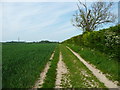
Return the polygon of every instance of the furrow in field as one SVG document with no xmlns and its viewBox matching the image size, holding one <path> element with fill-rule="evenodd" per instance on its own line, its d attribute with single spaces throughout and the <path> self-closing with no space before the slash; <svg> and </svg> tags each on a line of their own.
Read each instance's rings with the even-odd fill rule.
<svg viewBox="0 0 120 90">
<path fill-rule="evenodd" d="M 55 88 L 61 88 L 66 87 L 66 84 L 68 87 L 72 87 L 71 86 L 69 78 L 69 73 L 68 75 L 69 72 L 65 64 L 62 60 L 62 54 L 60 51 L 59 60 L 59 61 L 57 65 L 57 73 L 55 85 L 56 85 Z"/>
<path fill-rule="evenodd" d="M 36 83 L 34 87 L 35 88 L 41 88 L 43 84 L 46 77 L 46 75 L 50 67 L 51 63 L 51 61 L 49 61 L 48 62 L 45 67 L 43 71 L 42 72 L 41 74 L 40 72 L 40 77 Z M 55 51 L 54 51 L 51 56 L 50 59 L 51 60 L 53 59 Z"/>
<path fill-rule="evenodd" d="M 106 77 L 105 75 L 101 73 L 101 71 L 97 69 L 90 64 L 86 62 L 83 58 L 81 58 L 79 54 L 73 51 L 73 50 L 66 46 L 80 61 L 94 74 L 98 79 L 99 81 L 103 82 L 106 87 L 111 88 L 117 88 L 119 87 L 107 78 Z"/>
</svg>

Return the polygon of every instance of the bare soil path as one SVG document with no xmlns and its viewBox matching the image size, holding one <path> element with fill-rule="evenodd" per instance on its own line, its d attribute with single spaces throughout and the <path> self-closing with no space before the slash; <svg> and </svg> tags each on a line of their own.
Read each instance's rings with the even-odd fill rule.
<svg viewBox="0 0 120 90">
<path fill-rule="evenodd" d="M 55 88 L 61 88 L 66 87 L 64 85 L 70 86 L 69 79 L 68 80 L 68 75 L 66 75 L 70 72 L 67 70 L 67 68 L 65 64 L 62 60 L 62 53 L 60 51 L 59 61 L 57 65 L 57 73 L 55 85 Z"/>
<path fill-rule="evenodd" d="M 100 81 L 103 83 L 104 83 L 104 85 L 108 88 L 118 88 L 118 86 L 107 78 L 103 73 L 102 75 L 102 72 L 94 67 L 90 64 L 87 62 L 82 58 L 81 57 L 78 53 L 74 52 L 73 50 L 66 46 L 80 61 L 94 74 L 92 75 L 95 75 L 98 79 Z"/>
<path fill-rule="evenodd" d="M 46 75 L 50 67 L 51 63 L 51 61 L 49 61 L 48 62 L 45 67 L 43 71 L 42 72 L 41 74 L 40 72 L 40 77 L 36 83 L 35 84 L 34 88 L 42 88 L 42 86 L 46 77 Z M 51 56 L 50 59 L 51 60 L 53 59 L 55 51 L 54 51 Z"/>
</svg>

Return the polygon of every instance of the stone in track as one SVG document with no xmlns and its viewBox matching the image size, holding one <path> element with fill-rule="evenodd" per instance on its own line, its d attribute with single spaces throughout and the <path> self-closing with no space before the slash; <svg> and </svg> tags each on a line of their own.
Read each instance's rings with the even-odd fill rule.
<svg viewBox="0 0 120 90">
<path fill-rule="evenodd" d="M 80 61 L 94 74 L 92 75 L 95 75 L 98 79 L 100 81 L 103 83 L 104 83 L 104 85 L 108 88 L 117 88 L 119 87 L 110 80 L 103 74 L 102 73 L 101 71 L 97 69 L 87 62 L 77 53 L 73 51 L 73 50 L 66 46 Z"/>
</svg>

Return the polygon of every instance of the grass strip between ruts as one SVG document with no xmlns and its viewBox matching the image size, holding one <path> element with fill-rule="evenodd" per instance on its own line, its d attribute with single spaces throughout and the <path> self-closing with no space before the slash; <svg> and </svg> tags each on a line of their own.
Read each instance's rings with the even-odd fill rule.
<svg viewBox="0 0 120 90">
<path fill-rule="evenodd" d="M 44 82 L 42 88 L 54 88 L 55 86 L 55 84 L 57 72 L 56 67 L 57 69 L 57 64 L 59 60 L 59 44 L 56 48 L 54 56 L 52 60 L 51 61 L 51 65 L 48 71 Z"/>
</svg>

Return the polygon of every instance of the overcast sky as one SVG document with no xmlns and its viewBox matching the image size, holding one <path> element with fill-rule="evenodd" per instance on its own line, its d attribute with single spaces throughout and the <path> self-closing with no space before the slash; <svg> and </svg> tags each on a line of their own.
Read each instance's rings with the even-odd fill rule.
<svg viewBox="0 0 120 90">
<path fill-rule="evenodd" d="M 2 15 L 0 15 L 0 20 L 2 20 L 2 22 L 0 22 L 0 28 L 2 28 L 2 41 L 8 41 L 17 40 L 19 36 L 20 40 L 29 41 L 38 41 L 42 40 L 59 41 L 63 41 L 71 37 L 81 34 L 82 32 L 74 27 L 71 23 L 71 18 L 72 20 L 73 15 L 77 9 L 76 2 L 33 2 L 7 2 L 3 4 L 0 3 L 0 12 L 2 12 Z M 117 4 L 117 2 L 112 9 L 114 13 L 118 14 Z"/>
</svg>

